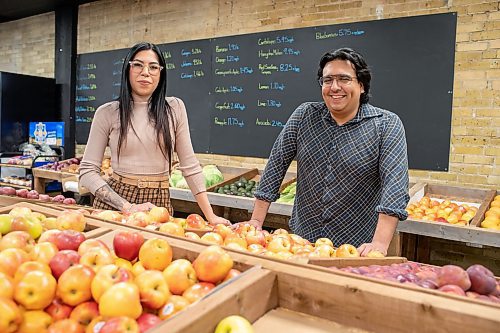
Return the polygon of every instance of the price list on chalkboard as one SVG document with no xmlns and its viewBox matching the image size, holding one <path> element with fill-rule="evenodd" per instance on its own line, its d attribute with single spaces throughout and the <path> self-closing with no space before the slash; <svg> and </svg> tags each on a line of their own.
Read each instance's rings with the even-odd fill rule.
<svg viewBox="0 0 500 333">
<path fill-rule="evenodd" d="M 321 89 L 316 80 L 319 61 L 323 53 L 342 47 L 350 47 L 362 53 L 369 65 L 372 75 L 370 103 L 398 114 L 405 126 L 408 146 L 410 169 L 447 170 L 449 156 L 456 24 L 456 12 L 433 15 L 293 29 L 164 44 L 158 45 L 166 59 L 167 95 L 181 98 L 186 106 L 191 136 L 195 151 L 229 155 L 268 157 L 274 142 L 295 109 L 304 102 L 322 102 Z M 76 93 L 77 143 L 86 143 L 93 115 L 99 106 L 118 97 L 122 64 L 128 49 L 79 55 Z M 429 86 L 429 75 L 432 75 L 432 89 L 422 89 Z"/>
</svg>

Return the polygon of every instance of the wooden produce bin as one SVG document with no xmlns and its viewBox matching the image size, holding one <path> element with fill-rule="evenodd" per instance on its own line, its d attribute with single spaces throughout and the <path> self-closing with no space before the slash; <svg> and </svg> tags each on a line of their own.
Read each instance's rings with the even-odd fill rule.
<svg viewBox="0 0 500 333">
<path fill-rule="evenodd" d="M 406 289 L 388 285 L 378 284 L 346 274 L 332 274 L 284 264 L 277 264 L 270 270 L 264 269 L 250 277 L 254 280 L 250 286 L 248 278 L 237 280 L 225 287 L 223 292 L 207 301 L 201 311 L 185 311 L 180 313 L 151 330 L 152 333 L 168 332 L 199 333 L 212 333 L 220 320 L 227 316 L 237 314 L 245 317 L 252 322 L 256 333 L 275 332 L 301 333 L 348 332 L 497 332 L 500 325 L 500 307 L 496 305 L 447 294 L 423 293 L 416 289 Z"/>
<path fill-rule="evenodd" d="M 32 211 L 41 213 L 48 217 L 57 217 L 63 213 L 63 210 L 51 208 L 31 203 L 25 202 L 22 202 L 0 208 L 0 214 L 7 214 L 15 207 L 29 207 Z M 86 228 L 84 232 L 86 238 L 94 238 L 105 234 L 111 231 L 112 227 L 99 221 L 85 217 L 86 224 Z"/>
</svg>

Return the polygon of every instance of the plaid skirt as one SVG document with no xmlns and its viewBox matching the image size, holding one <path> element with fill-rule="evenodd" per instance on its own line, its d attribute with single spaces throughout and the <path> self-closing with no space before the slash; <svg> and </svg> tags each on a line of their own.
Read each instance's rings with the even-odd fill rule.
<svg viewBox="0 0 500 333">
<path fill-rule="evenodd" d="M 173 212 L 170 200 L 169 188 L 140 188 L 136 186 L 122 183 L 111 177 L 107 181 L 108 185 L 120 196 L 129 202 L 135 204 L 139 204 L 149 202 L 160 207 L 166 207 L 172 216 Z M 93 203 L 93 208 L 105 210 L 116 210 L 115 208 L 103 202 L 99 198 L 95 197 Z"/>
</svg>

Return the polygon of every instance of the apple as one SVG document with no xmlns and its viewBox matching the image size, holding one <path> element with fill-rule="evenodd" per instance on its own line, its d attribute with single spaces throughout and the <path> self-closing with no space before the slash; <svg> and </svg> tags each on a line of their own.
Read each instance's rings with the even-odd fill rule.
<svg viewBox="0 0 500 333">
<path fill-rule="evenodd" d="M 190 261 L 185 259 L 177 259 L 172 262 L 163 272 L 163 276 L 166 282 L 171 293 L 177 295 L 181 295 L 188 288 L 198 282 L 197 276 L 195 271 Z"/>
<path fill-rule="evenodd" d="M 0 298 L 0 332 L 11 333 L 17 332 L 18 328 L 21 326 L 23 318 L 21 312 L 20 308 L 16 304 L 16 303 L 9 299 L 5 298 Z"/>
<path fill-rule="evenodd" d="M 191 214 L 187 216 L 186 221 L 188 227 L 191 228 L 198 229 L 202 229 L 206 227 L 207 225 L 206 221 L 198 214 Z"/>
<path fill-rule="evenodd" d="M 366 257 L 373 258 L 382 258 L 386 256 L 381 252 L 377 250 L 371 250 L 366 256 Z"/>
<path fill-rule="evenodd" d="M 323 244 L 316 245 L 314 252 L 315 252 L 319 255 L 317 256 L 323 258 L 328 258 L 335 257 L 336 252 L 334 248 L 330 245 L 327 243 L 321 243 Z"/>
<path fill-rule="evenodd" d="M 10 248 L 18 248 L 23 250 L 29 253 L 34 248 L 35 242 L 31 236 L 27 232 L 23 231 L 13 231 L 3 236 L 0 240 L 0 251 Z"/>
<path fill-rule="evenodd" d="M 250 244 L 247 248 L 247 250 L 251 253 L 256 254 L 260 254 L 265 251 L 264 247 L 262 245 L 258 244 Z"/>
<path fill-rule="evenodd" d="M 229 332 L 240 333 L 253 333 L 254 331 L 251 323 L 245 318 L 241 316 L 237 315 L 233 315 L 226 317 L 219 322 L 216 327 L 214 333 L 225 333 Z"/>
<path fill-rule="evenodd" d="M 99 316 L 98 304 L 93 301 L 87 301 L 89 302 L 84 302 L 78 305 L 71 311 L 70 318 L 77 322 L 81 325 L 86 327 L 95 318 Z"/>
<path fill-rule="evenodd" d="M 15 189 L 11 187 L 3 187 L 3 191 L 2 189 L 4 195 L 7 195 L 12 196 L 16 195 L 16 189 Z"/>
<path fill-rule="evenodd" d="M 110 251 L 107 245 L 101 240 L 90 238 L 91 239 L 87 239 L 80 244 L 78 248 L 78 252 L 80 256 L 81 256 L 87 252 L 92 248 L 101 248 L 107 251 L 107 252 L 111 252 Z"/>
<path fill-rule="evenodd" d="M 233 268 L 234 269 L 231 269 L 223 280 L 222 282 L 225 282 L 241 274 L 241 271 L 238 270 Z"/>
<path fill-rule="evenodd" d="M 54 298 L 48 307 L 45 308 L 45 312 L 46 312 L 50 315 L 54 322 L 64 319 L 65 319 L 69 318 L 71 313 L 73 309 L 73 307 L 63 303 L 60 299 L 56 298 Z"/>
<path fill-rule="evenodd" d="M 456 285 L 460 287 L 464 291 L 470 290 L 471 285 L 471 281 L 466 271 L 461 268 L 461 267 L 453 265 L 444 265 L 437 273 L 437 283 L 439 288 L 445 285 Z"/>
<path fill-rule="evenodd" d="M 185 236 L 185 231 L 180 225 L 173 222 L 167 222 L 162 224 L 161 224 L 159 228 L 159 231 L 164 233 L 176 236 L 183 237 Z"/>
<path fill-rule="evenodd" d="M 141 333 L 143 333 L 147 331 L 151 328 L 161 323 L 162 321 L 159 317 L 153 314 L 147 313 L 143 313 L 137 320 L 137 324 L 139 325 L 139 329 Z"/>
<path fill-rule="evenodd" d="M 29 219 L 27 216 L 23 217 L 17 216 L 12 219 L 11 227 L 13 231 L 26 231 L 33 239 L 37 239 L 43 232 L 43 228 L 41 223 L 37 218 Z"/>
<path fill-rule="evenodd" d="M 48 313 L 38 310 L 33 311 L 25 311 L 23 314 L 23 321 L 17 333 L 32 333 L 47 332 L 48 328 L 52 323 L 52 317 Z"/>
<path fill-rule="evenodd" d="M 213 244 L 218 245 L 223 245 L 224 242 L 222 236 L 214 232 L 208 232 L 203 235 L 202 235 L 200 239 L 203 241 Z"/>
<path fill-rule="evenodd" d="M 153 221 L 153 222 L 158 223 L 164 223 L 170 221 L 170 214 L 167 208 L 155 206 L 149 211 L 149 215 Z"/>
<path fill-rule="evenodd" d="M 55 246 L 55 236 L 62 231 L 54 229 L 52 230 L 48 230 L 44 231 L 40 237 L 37 239 L 38 243 L 46 242 L 50 242 L 54 244 Z M 46 220 L 49 219 L 48 217 Z"/>
<path fill-rule="evenodd" d="M 218 224 L 213 227 L 213 232 L 215 232 L 222 236 L 223 240 L 224 239 L 229 235 L 234 234 L 234 233 L 230 227 L 226 225 L 222 224 Z"/>
<path fill-rule="evenodd" d="M 166 240 L 162 239 L 148 239 L 141 247 L 139 253 L 139 261 L 141 262 L 145 269 L 153 269 L 157 270 L 162 271 L 171 263 L 172 259 L 172 249 Z"/>
<path fill-rule="evenodd" d="M 55 296 L 57 283 L 55 278 L 51 274 L 40 271 L 32 271 L 25 274 L 19 281 L 16 286 L 14 293 L 14 298 L 18 304 L 22 305 L 25 309 L 32 310 L 42 310 L 50 304 Z"/>
<path fill-rule="evenodd" d="M 153 223 L 153 222 L 152 218 L 147 214 L 149 213 L 141 212 L 135 212 L 130 215 L 127 220 L 127 224 L 135 226 L 144 227 L 145 227 Z"/>
<path fill-rule="evenodd" d="M 189 239 L 197 240 L 201 240 L 201 237 L 197 234 L 193 232 L 185 232 L 185 237 Z"/>
<path fill-rule="evenodd" d="M 344 244 L 340 246 L 339 246 L 336 251 L 336 253 L 335 251 L 336 257 L 342 257 L 347 258 L 354 257 L 358 257 L 360 256 L 358 250 L 353 245 L 349 244 Z"/>
<path fill-rule="evenodd" d="M 98 212 L 96 216 L 102 219 L 110 221 L 118 222 L 122 222 L 123 218 L 123 215 L 116 211 L 108 210 L 103 210 L 105 211 Z"/>
<path fill-rule="evenodd" d="M 51 270 L 47 264 L 35 261 L 28 261 L 23 263 L 18 267 L 18 268 L 14 276 L 14 280 L 15 284 L 19 284 L 18 283 L 28 272 L 35 271 L 39 271 L 44 272 L 51 275 L 52 276 Z"/>
<path fill-rule="evenodd" d="M 85 333 L 85 329 L 78 323 L 75 320 L 71 319 L 64 319 L 54 323 L 49 326 L 48 333 Z"/>
<path fill-rule="evenodd" d="M 47 242 L 43 242 L 35 245 L 30 253 L 30 259 L 34 261 L 37 261 L 42 263 L 49 264 L 49 263 L 54 256 L 58 253 L 58 250 L 55 244 Z"/>
<path fill-rule="evenodd" d="M 13 278 L 19 266 L 23 263 L 29 260 L 29 255 L 25 251 L 18 248 L 9 248 L 0 252 L 0 272 L 1 272 Z"/>
<path fill-rule="evenodd" d="M 102 267 L 106 265 L 114 264 L 114 259 L 112 254 L 108 251 L 100 247 L 95 247 L 91 248 L 81 256 L 79 263 L 87 266 L 92 268 L 96 272 Z"/>
<path fill-rule="evenodd" d="M 91 283 L 91 292 L 94 300 L 98 302 L 103 293 L 113 285 L 120 282 L 133 281 L 133 276 L 132 272 L 127 270 L 128 269 L 121 268 L 113 264 L 109 264 L 101 267 L 97 272 L 94 278 Z"/>
<path fill-rule="evenodd" d="M 224 245 L 227 246 L 230 244 L 236 244 L 244 250 L 246 249 L 248 245 L 246 239 L 242 238 L 238 235 L 234 234 L 235 235 L 228 235 L 224 240 Z"/>
<path fill-rule="evenodd" d="M 315 243 L 315 247 L 320 246 L 318 245 L 326 244 L 331 246 L 332 247 L 334 246 L 332 241 L 328 238 L 318 238 Z"/>
<path fill-rule="evenodd" d="M 62 195 L 57 195 L 50 199 L 54 203 L 62 203 L 64 201 L 65 197 Z"/>
<path fill-rule="evenodd" d="M 116 255 L 121 258 L 131 261 L 133 261 L 138 257 L 139 251 L 144 242 L 144 237 L 139 232 L 131 231 L 120 231 L 116 233 L 113 239 L 113 247 Z"/>
<path fill-rule="evenodd" d="M 39 194 L 38 196 L 38 200 L 44 202 L 50 202 L 51 200 L 50 196 L 46 194 Z"/>
<path fill-rule="evenodd" d="M 86 240 L 85 236 L 82 232 L 71 230 L 64 230 L 54 235 L 54 242 L 56 246 L 57 246 L 59 250 L 73 250 L 77 251 L 81 243 Z"/>
<path fill-rule="evenodd" d="M 114 261 L 114 265 L 128 270 L 133 273 L 133 266 L 131 262 L 125 259 L 117 257 Z"/>
<path fill-rule="evenodd" d="M 23 217 L 31 214 L 32 212 L 32 210 L 28 207 L 21 206 L 17 206 L 13 208 L 12 208 L 10 212 L 9 213 L 12 217 L 21 216 Z"/>
<path fill-rule="evenodd" d="M 214 288 L 215 288 L 215 284 L 207 282 L 199 282 L 186 289 L 182 295 L 189 303 L 193 303 L 199 300 L 206 295 Z"/>
<path fill-rule="evenodd" d="M 203 249 L 193 263 L 193 267 L 199 280 L 206 282 L 216 283 L 223 280 L 233 266 L 233 260 L 227 252 L 218 246 L 213 245 Z"/>
<path fill-rule="evenodd" d="M 438 290 L 446 293 L 455 294 L 461 296 L 466 296 L 465 292 L 460 286 L 456 285 L 449 284 L 447 285 L 440 286 Z"/>
<path fill-rule="evenodd" d="M 311 244 L 308 240 L 303 238 L 298 235 L 294 234 L 289 234 L 289 235 L 292 240 L 294 244 L 295 245 L 299 245 L 303 246 L 305 245 L 309 245 Z"/>
<path fill-rule="evenodd" d="M 94 333 L 99 332 L 102 327 L 106 322 L 104 318 L 103 317 L 99 315 L 99 316 L 93 319 L 88 325 L 85 330 L 86 333 Z"/>
<path fill-rule="evenodd" d="M 488 269 L 481 265 L 477 264 L 469 267 L 466 271 L 468 275 L 471 282 L 470 291 L 473 291 L 483 295 L 487 295 L 495 291 L 497 284 L 496 280 L 492 272 Z"/>
<path fill-rule="evenodd" d="M 12 221 L 13 217 L 11 215 L 7 214 L 0 214 L 0 232 L 3 236 L 4 235 L 12 231 Z"/>
<path fill-rule="evenodd" d="M 72 230 L 82 232 L 84 231 L 86 226 L 85 217 L 82 213 L 75 210 L 65 210 L 57 217 L 56 222 L 59 230 Z"/>
<path fill-rule="evenodd" d="M 135 262 L 132 267 L 132 272 L 134 276 L 138 276 L 138 275 L 146 270 L 140 261 Z"/>
<path fill-rule="evenodd" d="M 112 317 L 127 316 L 134 319 L 138 318 L 142 312 L 142 307 L 140 301 L 140 295 L 139 288 L 135 284 L 128 282 L 121 282 L 111 286 L 109 289 L 104 292 L 99 301 L 99 312 L 104 317 Z"/>
<path fill-rule="evenodd" d="M 179 218 L 171 217 L 170 221 L 180 225 L 183 229 L 189 228 L 188 227 L 187 222 L 185 218 Z"/>
<path fill-rule="evenodd" d="M 0 272 L 0 298 L 3 297 L 10 299 L 12 299 L 14 294 L 14 286 L 15 286 L 13 278 L 4 273 Z"/>
<path fill-rule="evenodd" d="M 115 317 L 107 320 L 104 325 L 100 328 L 99 333 L 118 333 L 116 332 L 125 333 L 139 333 L 140 329 L 138 323 L 133 319 L 126 316 L 118 316 L 120 317 Z"/>
<path fill-rule="evenodd" d="M 56 253 L 49 262 L 49 266 L 51 269 L 53 276 L 58 280 L 62 273 L 72 266 L 77 265 L 80 260 L 80 256 L 77 251 L 71 250 L 64 250 Z"/>
<path fill-rule="evenodd" d="M 75 265 L 63 272 L 59 278 L 57 287 L 56 294 L 63 302 L 71 306 L 75 306 L 86 301 L 90 300 L 92 296 L 91 291 L 91 283 L 95 275 L 94 271 L 90 267 L 82 265 Z"/>
<path fill-rule="evenodd" d="M 151 309 L 158 309 L 162 307 L 166 303 L 168 299 L 171 295 L 167 282 L 163 276 L 161 272 L 153 270 L 147 270 L 138 275 L 133 282 L 139 287 L 140 299 L 143 305 Z"/>
<path fill-rule="evenodd" d="M 177 295 L 172 295 L 164 306 L 158 311 L 158 315 L 161 320 L 164 320 L 169 318 L 178 312 L 181 311 L 191 304 L 190 303 L 185 297 Z"/>
<path fill-rule="evenodd" d="M 268 250 L 275 253 L 279 252 L 288 251 L 288 252 L 291 250 L 292 244 L 288 236 L 276 236 L 268 243 L 267 247 L 267 251 Z"/>
<path fill-rule="evenodd" d="M 19 197 L 23 198 L 27 198 L 28 192 L 30 192 L 26 189 L 19 189 L 17 190 L 16 191 L 16 195 Z"/>
<path fill-rule="evenodd" d="M 245 234 L 245 238 L 248 245 L 255 244 L 259 244 L 263 246 L 266 246 L 267 242 L 266 241 L 265 236 L 261 231 L 257 230 L 250 230 Z"/>
</svg>

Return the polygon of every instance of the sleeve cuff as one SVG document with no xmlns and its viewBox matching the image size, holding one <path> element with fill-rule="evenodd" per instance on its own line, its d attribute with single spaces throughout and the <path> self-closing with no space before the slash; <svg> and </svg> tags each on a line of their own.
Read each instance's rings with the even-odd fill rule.
<svg viewBox="0 0 500 333">
<path fill-rule="evenodd" d="M 279 194 L 270 194 L 259 191 L 257 191 L 254 193 L 254 197 L 257 199 L 262 200 L 268 202 L 274 202 L 279 198 Z"/>
<path fill-rule="evenodd" d="M 375 212 L 385 214 L 391 216 L 396 217 L 401 221 L 406 220 L 408 216 L 408 213 L 403 209 L 404 210 L 398 209 L 392 209 L 388 207 L 384 207 L 380 205 L 379 205 L 375 207 Z"/>
</svg>

